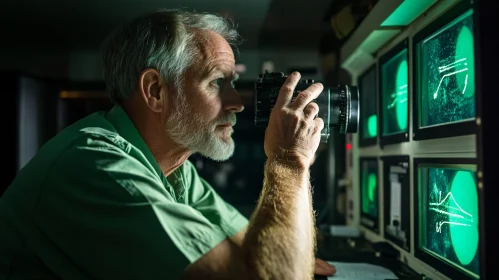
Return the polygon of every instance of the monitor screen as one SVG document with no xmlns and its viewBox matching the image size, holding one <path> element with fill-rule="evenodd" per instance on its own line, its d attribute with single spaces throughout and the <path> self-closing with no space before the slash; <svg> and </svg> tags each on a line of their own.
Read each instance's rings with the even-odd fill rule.
<svg viewBox="0 0 499 280">
<path fill-rule="evenodd" d="M 381 98 L 382 102 L 381 106 L 382 122 L 382 136 L 386 136 L 396 134 L 403 133 L 408 131 L 408 59 L 407 48 L 404 48 L 402 51 L 396 54 L 381 66 Z"/>
<path fill-rule="evenodd" d="M 419 212 L 417 216 L 419 220 L 419 239 L 418 246 L 420 250 L 441 261 L 453 269 L 460 271 L 473 278 L 479 279 L 479 230 L 478 226 L 479 216 L 478 195 L 476 181 L 476 165 L 426 164 L 419 164 L 418 169 L 418 187 L 419 191 L 418 202 Z"/>
<path fill-rule="evenodd" d="M 365 226 L 377 231 L 378 223 L 378 209 L 379 205 L 378 200 L 378 162 L 376 158 L 361 158 L 360 163 L 360 179 L 361 207 L 361 223 Z"/>
<path fill-rule="evenodd" d="M 475 119 L 475 86 L 473 16 L 473 11 L 469 10 L 435 32 L 417 44 L 418 75 L 418 111 L 419 127 L 429 127 Z"/>
<path fill-rule="evenodd" d="M 410 236 L 411 232 L 410 225 L 410 183 L 409 160 L 409 156 L 383 157 L 384 205 L 384 229 L 385 237 L 407 251 L 410 249 Z"/>
<path fill-rule="evenodd" d="M 368 139 L 372 139 L 377 137 L 377 112 L 376 79 L 377 81 L 376 72 L 376 67 L 372 67 L 360 78 L 359 85 L 359 91 L 361 99 L 360 114 L 360 139 L 363 140 Z"/>
</svg>

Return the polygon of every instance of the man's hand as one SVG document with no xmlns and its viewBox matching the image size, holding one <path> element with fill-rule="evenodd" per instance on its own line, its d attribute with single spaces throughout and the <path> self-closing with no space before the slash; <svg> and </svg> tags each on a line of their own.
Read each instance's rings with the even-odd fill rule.
<svg viewBox="0 0 499 280">
<path fill-rule="evenodd" d="M 335 274 L 336 272 L 336 268 L 328 263 L 320 259 L 316 258 L 315 263 L 315 272 L 313 272 L 317 275 L 326 276 L 331 276 Z"/>
<path fill-rule="evenodd" d="M 312 101 L 320 95 L 323 89 L 322 84 L 318 83 L 312 85 L 305 90 L 301 91 L 296 98 L 292 100 L 294 90 L 300 79 L 300 74 L 294 71 L 287 79 L 281 89 L 269 119 L 269 123 L 265 135 L 265 152 L 268 158 L 286 158 L 301 163 L 304 167 L 308 168 L 317 149 L 320 142 L 320 132 L 324 126 L 323 120 L 319 118 L 315 118 L 319 110 L 318 105 Z"/>
</svg>

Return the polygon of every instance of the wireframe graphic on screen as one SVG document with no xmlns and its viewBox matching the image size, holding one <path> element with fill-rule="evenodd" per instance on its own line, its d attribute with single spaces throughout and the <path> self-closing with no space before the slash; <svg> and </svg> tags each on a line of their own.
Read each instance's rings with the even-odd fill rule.
<svg viewBox="0 0 499 280">
<path fill-rule="evenodd" d="M 419 126 L 424 127 L 468 120 L 475 118 L 475 79 L 474 56 L 474 44 L 472 10 L 470 10 L 436 32 L 418 45 L 420 55 L 418 59 L 420 77 L 418 85 L 420 97 Z"/>
<path fill-rule="evenodd" d="M 362 139 L 369 139 L 377 137 L 377 118 L 376 109 L 377 105 L 376 98 L 376 73 L 374 67 L 362 77 L 359 84 L 360 88 L 361 102 L 362 102 L 361 111 L 361 125 L 362 129 L 360 135 Z"/>
<path fill-rule="evenodd" d="M 404 249 L 409 250 L 410 225 L 409 192 L 409 167 L 407 161 L 394 162 L 392 163 L 385 161 L 384 165 L 385 171 L 384 179 L 385 209 L 385 233 L 389 239 L 396 243 Z"/>
<path fill-rule="evenodd" d="M 381 71 L 382 71 L 381 91 L 382 99 L 382 112 L 383 128 L 382 135 L 390 135 L 408 131 L 408 74 L 407 49 L 405 49 L 382 65 Z"/>
<path fill-rule="evenodd" d="M 479 260 L 478 247 L 479 243 L 478 212 L 478 195 L 476 185 L 476 172 L 469 169 L 459 168 L 444 168 L 430 167 L 421 169 L 422 180 L 421 191 L 423 205 L 419 205 L 423 212 L 422 221 L 420 221 L 422 238 L 420 245 L 422 249 L 454 266 L 460 268 L 474 277 L 479 277 Z"/>
<path fill-rule="evenodd" d="M 377 181 L 378 169 L 377 160 L 366 160 L 361 161 L 362 167 L 361 186 L 361 190 L 362 202 L 361 200 L 362 208 L 362 213 L 370 216 L 371 217 L 378 217 L 378 194 L 377 196 L 378 188 L 378 179 Z"/>
</svg>

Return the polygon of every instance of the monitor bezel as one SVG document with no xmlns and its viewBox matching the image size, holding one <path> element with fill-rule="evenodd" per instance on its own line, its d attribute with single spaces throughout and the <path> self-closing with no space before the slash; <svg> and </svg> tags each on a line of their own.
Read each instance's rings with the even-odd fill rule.
<svg viewBox="0 0 499 280">
<path fill-rule="evenodd" d="M 359 211 L 360 215 L 360 224 L 364 227 L 376 233 L 379 233 L 380 217 L 380 208 L 379 197 L 380 199 L 379 193 L 380 189 L 379 180 L 379 172 L 380 164 L 378 157 L 370 156 L 360 156 L 359 159 L 359 174 L 358 172 L 359 180 L 359 190 L 360 202 L 359 207 L 360 207 Z M 377 167 L 377 184 L 376 199 L 378 207 L 378 214 L 376 218 L 368 214 L 362 212 L 362 173 L 363 169 L 362 164 L 365 161 L 376 161 Z M 372 227 L 361 222 L 364 217 L 372 221 L 374 225 Z"/>
<path fill-rule="evenodd" d="M 385 238 L 395 244 L 402 249 L 410 253 L 411 251 L 412 226 L 410 218 L 411 207 L 410 206 L 410 196 L 411 190 L 410 186 L 411 180 L 411 164 L 409 155 L 394 155 L 392 156 L 382 156 L 381 158 L 383 165 L 382 169 L 383 183 L 383 188 L 384 206 L 383 204 L 384 212 L 384 220 L 383 224 L 384 234 L 384 238 Z M 407 163 L 407 177 L 402 188 L 406 190 L 406 194 L 402 193 L 402 206 L 406 205 L 406 213 L 402 212 L 402 214 L 405 219 L 408 227 L 407 232 L 408 248 L 404 247 L 402 241 L 388 233 L 387 233 L 386 229 L 387 223 L 390 219 L 390 192 L 388 188 L 389 186 L 389 167 L 396 164 L 401 162 Z"/>
<path fill-rule="evenodd" d="M 419 215 L 419 187 L 418 183 L 419 173 L 419 166 L 422 164 L 430 164 L 453 165 L 459 164 L 474 165 L 477 167 L 477 162 L 476 158 L 413 158 L 413 188 L 414 194 L 413 199 L 414 203 L 413 207 L 414 219 L 413 223 L 414 231 L 414 253 L 415 257 L 426 263 L 438 271 L 451 278 L 451 279 L 478 280 L 468 274 L 435 257 L 419 248 L 419 240 L 420 236 L 419 231 L 419 221 L 417 218 Z M 479 261 L 479 272 L 481 275 L 481 263 L 484 259 L 481 249 L 481 239 L 479 239 L 478 247 Z M 480 190 L 477 186 L 478 201 L 483 201 Z M 479 209 L 479 224 L 483 223 L 483 216 Z"/>
<path fill-rule="evenodd" d="M 376 85 L 375 86 L 375 99 L 374 99 L 376 103 L 375 107 L 376 113 L 377 118 L 379 118 L 378 105 L 378 72 L 377 63 L 375 63 L 372 65 L 363 72 L 358 78 L 358 82 L 359 90 L 363 90 L 361 88 L 361 83 L 362 79 L 366 77 L 372 71 L 374 71 Z M 363 133 L 364 125 L 363 121 L 359 121 L 359 141 L 358 143 L 359 147 L 363 147 L 372 146 L 376 145 L 378 141 L 379 131 L 379 125 L 378 120 L 376 124 L 378 132 L 376 136 L 376 137 L 369 138 L 365 139 L 362 139 Z"/>
<path fill-rule="evenodd" d="M 478 176 L 481 196 L 483 202 L 480 208 L 481 213 L 493 213 L 497 211 L 496 199 L 499 195 L 499 188 L 496 187 L 499 180 L 499 172 L 497 172 L 497 159 L 499 155 L 497 141 L 497 125 L 494 121 L 497 117 L 497 105 L 499 101 L 498 96 L 493 94 L 487 94 L 486 90 L 496 88 L 497 73 L 496 68 L 499 63 L 497 52 L 499 48 L 499 42 L 496 37 L 490 35 L 490 27 L 499 25 L 499 18 L 497 14 L 497 3 L 493 1 L 474 1 L 475 12 L 473 16 L 475 29 L 475 49 L 480 50 L 475 67 L 481 73 L 476 76 L 476 107 L 477 117 L 486 122 L 480 122 L 477 137 L 477 154 L 479 170 Z M 481 244 L 481 277 L 485 279 L 499 279 L 499 274 L 497 267 L 497 253 L 499 249 L 499 226 L 492 216 L 481 220 L 480 232 Z"/>
<path fill-rule="evenodd" d="M 419 123 L 419 104 L 420 106 L 418 91 L 419 86 L 418 57 L 419 50 L 418 46 L 424 39 L 433 34 L 469 10 L 473 8 L 473 4 L 469 1 L 462 1 L 454 6 L 441 16 L 424 28 L 416 33 L 413 37 L 412 42 L 412 65 L 413 81 L 412 85 L 413 89 L 412 102 L 412 120 L 413 132 L 412 139 L 416 141 L 431 139 L 436 139 L 468 135 L 477 133 L 478 129 L 476 122 L 476 117 L 480 115 L 476 108 L 476 91 L 475 94 L 475 117 L 473 120 L 454 122 L 456 123 L 448 123 L 424 128 L 420 128 Z M 477 23 L 473 22 L 474 30 L 476 30 L 475 24 Z M 476 32 L 474 32 L 474 39 L 476 36 Z"/>
<path fill-rule="evenodd" d="M 407 52 L 408 74 L 408 103 L 411 101 L 410 94 L 411 84 L 410 73 L 409 71 L 411 66 L 410 63 L 410 55 L 409 40 L 407 37 L 391 49 L 386 53 L 380 56 L 378 66 L 378 127 L 379 131 L 378 133 L 381 147 L 392 144 L 396 144 L 409 141 L 409 134 L 411 121 L 410 120 L 410 109 L 411 104 L 407 104 L 408 108 L 407 117 L 407 129 L 405 132 L 401 132 L 389 135 L 383 136 L 383 112 L 382 108 L 383 104 L 382 83 L 383 76 L 382 69 L 384 64 L 404 50 L 408 51 Z"/>
</svg>

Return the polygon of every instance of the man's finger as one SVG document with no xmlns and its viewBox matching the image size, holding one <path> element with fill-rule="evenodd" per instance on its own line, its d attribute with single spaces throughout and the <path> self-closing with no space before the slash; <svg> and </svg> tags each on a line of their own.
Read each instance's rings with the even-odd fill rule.
<svg viewBox="0 0 499 280">
<path fill-rule="evenodd" d="M 315 117 L 314 122 L 316 126 L 316 130 L 317 132 L 321 131 L 324 127 L 324 120 L 323 122 L 322 118 L 316 118 Z"/>
<path fill-rule="evenodd" d="M 292 105 L 296 110 L 303 110 L 310 102 L 318 97 L 322 92 L 324 88 L 322 84 L 320 83 L 315 83 L 309 87 L 305 90 L 299 93 Z"/>
<path fill-rule="evenodd" d="M 280 90 L 278 97 L 276 101 L 276 106 L 283 107 L 289 105 L 290 102 L 292 98 L 294 90 L 299 81 L 301 77 L 300 73 L 295 71 L 287 77 L 287 78 Z"/>
<path fill-rule="evenodd" d="M 330 264 L 320 259 L 316 259 L 315 270 L 315 274 L 320 275 L 327 276 L 331 276 L 335 274 L 336 272 L 336 268 Z"/>
<path fill-rule="evenodd" d="M 336 269 L 334 267 L 325 265 L 326 264 L 316 264 L 314 273 L 317 275 L 326 276 L 331 276 L 335 274 L 336 273 Z"/>
<path fill-rule="evenodd" d="M 305 118 L 310 118 L 314 117 L 318 114 L 319 110 L 319 106 L 316 103 L 312 102 L 308 104 L 303 111 L 305 116 Z"/>
</svg>

